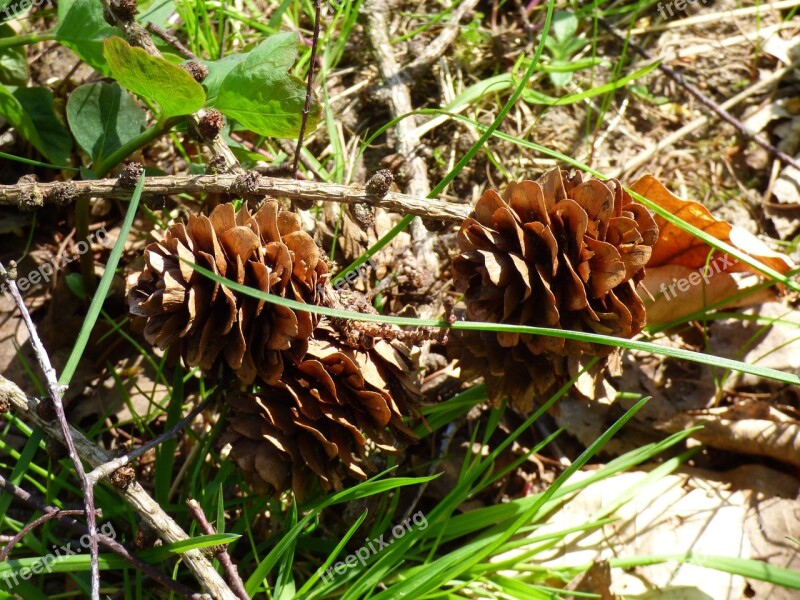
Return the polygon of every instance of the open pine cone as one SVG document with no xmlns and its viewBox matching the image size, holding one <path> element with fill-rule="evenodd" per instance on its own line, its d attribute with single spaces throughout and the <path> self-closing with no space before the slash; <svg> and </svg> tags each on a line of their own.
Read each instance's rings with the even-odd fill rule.
<svg viewBox="0 0 800 600">
<path fill-rule="evenodd" d="M 634 287 L 644 276 L 644 270 L 659 230 L 646 208 L 633 200 L 617 181 L 584 180 L 579 172 L 573 176 L 557 168 L 537 180 L 509 184 L 501 196 L 491 189 L 483 194 L 470 217 L 463 222 L 458 237 L 459 254 L 451 261 L 455 288 L 464 293 L 468 320 L 546 327 L 604 334 L 628 338 L 640 332 L 645 323 L 645 308 Z M 469 375 L 484 375 L 490 399 L 498 403 L 506 394 L 518 410 L 529 411 L 536 396 L 545 393 L 566 379 L 568 359 L 584 355 L 604 356 L 613 351 L 612 347 L 550 337 L 501 332 L 466 332 L 451 338 L 453 349 L 460 354 L 463 371 Z"/>
<path fill-rule="evenodd" d="M 324 489 L 341 489 L 345 478 L 365 479 L 371 467 L 368 452 L 371 447 L 392 453 L 416 437 L 403 423 L 402 414 L 408 412 L 404 403 L 398 404 L 389 392 L 391 375 L 386 360 L 372 350 L 343 349 L 341 342 L 333 331 L 321 324 L 310 341 L 306 357 L 296 364 L 287 364 L 280 383 L 262 389 L 259 393 L 235 396 L 228 401 L 231 407 L 230 427 L 220 442 L 232 444 L 231 455 L 243 470 L 254 489 L 260 492 L 282 491 L 290 486 L 300 499 L 306 495 L 314 475 L 318 476 Z"/>
<path fill-rule="evenodd" d="M 222 359 L 243 383 L 252 383 L 257 375 L 266 383 L 277 383 L 283 371 L 285 355 L 298 360 L 304 355 L 314 327 L 312 315 L 235 293 L 195 271 L 189 263 L 196 263 L 227 279 L 279 296 L 311 304 L 317 303 L 318 286 L 327 275 L 327 267 L 311 237 L 302 230 L 298 214 L 280 210 L 277 201 L 266 201 L 258 212 L 251 214 L 245 206 L 236 214 L 231 204 L 220 204 L 208 215 L 190 216 L 188 224 L 178 223 L 145 249 L 145 266 L 129 293 L 130 312 L 144 320 L 143 333 L 147 341 L 163 349 L 176 346 L 188 367 L 198 366 L 205 372 L 214 372 Z"/>
</svg>

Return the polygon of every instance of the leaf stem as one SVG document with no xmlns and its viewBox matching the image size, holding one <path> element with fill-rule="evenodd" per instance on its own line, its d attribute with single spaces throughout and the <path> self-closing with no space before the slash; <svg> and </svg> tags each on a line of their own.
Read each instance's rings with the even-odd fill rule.
<svg viewBox="0 0 800 600">
<path fill-rule="evenodd" d="M 33 32 L 28 34 L 15 36 L 6 38 L 0 38 L 0 50 L 33 44 L 43 42 L 56 40 L 56 36 L 53 30 L 42 32 Z"/>
<path fill-rule="evenodd" d="M 159 121 L 143 132 L 123 145 L 111 154 L 98 162 L 94 167 L 93 172 L 98 179 L 105 176 L 116 166 L 126 158 L 139 149 L 166 132 L 177 122 L 177 118 Z M 80 240 L 88 240 L 89 228 L 90 198 L 86 197 L 77 199 L 75 210 L 76 232 Z M 94 258 L 91 252 L 86 252 L 80 256 L 81 269 L 83 276 L 84 287 L 89 295 L 94 291 L 96 284 L 96 279 L 94 271 Z"/>
<path fill-rule="evenodd" d="M 173 118 L 158 122 L 137 136 L 128 141 L 110 155 L 102 159 L 94 166 L 93 171 L 97 178 L 103 178 L 116 166 L 131 154 L 166 132 L 177 122 L 177 118 Z"/>
</svg>

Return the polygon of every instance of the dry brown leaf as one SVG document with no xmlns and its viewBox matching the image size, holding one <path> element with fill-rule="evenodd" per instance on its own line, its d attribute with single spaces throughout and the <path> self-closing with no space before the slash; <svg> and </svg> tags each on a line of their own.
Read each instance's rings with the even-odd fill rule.
<svg viewBox="0 0 800 600">
<path fill-rule="evenodd" d="M 722 271 L 707 277 L 707 282 L 702 277 L 702 271 L 679 265 L 666 265 L 653 268 L 648 267 L 646 275 L 641 285 L 652 294 L 653 299 L 645 298 L 644 302 L 647 313 L 647 320 L 650 325 L 672 321 L 701 310 L 705 307 L 724 301 L 757 284 L 760 280 L 753 276 L 742 277 L 739 275 Z M 771 301 L 777 299 L 777 295 L 772 289 L 762 289 L 725 304 L 726 308 L 738 307 Z M 684 290 L 678 287 L 680 281 L 685 281 Z M 693 280 L 699 282 L 692 286 Z"/>
<path fill-rule="evenodd" d="M 714 250 L 702 240 L 658 215 L 653 216 L 659 228 L 659 236 L 653 248 L 642 285 L 653 298 L 645 301 L 648 324 L 668 322 L 685 316 L 709 306 L 722 303 L 757 283 L 743 279 L 737 273 L 752 272 L 760 275 L 758 271 L 725 253 Z M 773 251 L 752 234 L 741 228 L 716 218 L 700 203 L 679 198 L 673 194 L 653 176 L 645 175 L 630 188 L 667 211 L 721 241 L 727 243 L 784 275 L 795 266 L 787 256 Z M 771 290 L 760 290 L 724 305 L 728 307 L 745 306 L 772 300 L 776 296 Z"/>
<path fill-rule="evenodd" d="M 631 190 L 643 196 L 675 216 L 700 229 L 719 240 L 727 243 L 783 274 L 794 268 L 794 263 L 788 257 L 771 250 L 756 237 L 742 229 L 717 219 L 700 203 L 679 198 L 673 194 L 653 176 L 646 175 L 631 186 Z M 660 232 L 647 265 L 648 269 L 665 265 L 679 265 L 694 269 L 699 269 L 706 265 L 711 248 L 703 241 L 675 225 L 658 215 L 654 216 Z M 731 257 L 733 264 L 724 270 L 728 271 L 755 271 L 747 265 L 740 263 Z M 715 251 L 714 256 L 723 254 Z"/>
<path fill-rule="evenodd" d="M 694 600 L 732 600 L 745 598 L 748 586 L 759 591 L 754 597 L 784 600 L 796 597 L 796 592 L 777 588 L 767 583 L 707 568 L 702 562 L 702 554 L 759 560 L 794 570 L 800 561 L 796 548 L 785 536 L 799 537 L 800 523 L 792 513 L 796 505 L 797 479 L 762 466 L 746 466 L 723 474 L 687 468 L 642 485 L 646 477 L 653 477 L 647 470 L 623 473 L 589 484 L 549 517 L 546 525 L 527 535 L 532 538 L 578 526 L 601 514 L 628 493 L 630 500 L 610 513 L 616 520 L 592 532 L 581 531 L 567 536 L 558 545 L 537 553 L 537 565 L 553 568 L 600 561 L 612 558 L 690 552 L 700 556 L 695 564 L 682 564 L 672 561 L 638 566 L 630 569 L 612 568 L 609 593 L 629 598 L 690 598 Z M 497 561 L 512 561 L 529 550 L 530 546 L 520 546 L 497 557 Z M 576 473 L 571 482 L 590 477 L 590 473 Z M 531 547 L 539 543 L 533 538 Z"/>
</svg>

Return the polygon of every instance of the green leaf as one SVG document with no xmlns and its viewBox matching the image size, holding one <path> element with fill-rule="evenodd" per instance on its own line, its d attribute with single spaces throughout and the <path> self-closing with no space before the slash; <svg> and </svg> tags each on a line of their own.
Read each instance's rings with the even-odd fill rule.
<svg viewBox="0 0 800 600">
<path fill-rule="evenodd" d="M 56 38 L 88 64 L 98 71 L 105 75 L 110 75 L 109 67 L 103 54 L 102 41 L 112 35 L 119 35 L 120 31 L 115 27 L 110 26 L 103 18 L 102 4 L 95 0 L 59 0 L 58 7 L 58 25 L 55 31 Z"/>
<path fill-rule="evenodd" d="M 291 138 L 298 136 L 301 124 L 306 92 L 304 81 L 287 73 L 297 57 L 298 36 L 293 33 L 282 33 L 270 37 L 249 53 L 246 59 L 234 67 L 224 79 L 212 105 L 251 131 L 265 136 Z M 321 112 L 318 104 L 314 103 L 308 119 L 308 128 L 313 129 L 321 119 Z"/>
<path fill-rule="evenodd" d="M 0 50 L 0 84 L 11 85 L 18 85 L 23 86 L 27 84 L 29 77 L 28 65 L 24 47 L 12 47 Z M 7 24 L 0 24 L 0 38 L 7 38 L 17 36 L 16 32 Z"/>
<path fill-rule="evenodd" d="M 69 156 L 69 150 L 64 154 L 65 144 L 63 136 L 66 131 L 56 118 L 52 111 L 52 94 L 40 87 L 41 92 L 23 92 L 22 89 L 15 89 L 0 85 L 0 116 L 5 117 L 8 121 L 19 133 L 25 139 L 44 156 L 53 163 L 65 162 Z M 47 112 L 48 106 L 48 97 L 50 102 L 49 107 L 49 114 L 32 114 L 26 108 L 40 107 Z M 39 130 L 42 126 L 47 127 L 51 126 L 60 128 L 60 131 L 46 132 Z M 55 140 L 56 146 L 48 146 L 44 138 L 51 142 Z"/>
<path fill-rule="evenodd" d="M 568 71 L 564 72 L 553 71 L 549 73 L 549 77 L 551 81 L 555 87 L 563 87 L 572 79 L 573 73 Z M 569 61 L 554 60 L 552 64 L 555 66 L 565 65 L 569 64 Z"/>
<path fill-rule="evenodd" d="M 17 130 L 19 134 L 34 146 L 38 150 L 43 154 L 43 144 L 30 117 L 25 111 L 10 89 L 0 84 L 0 116 L 5 117 L 10 124 Z"/>
<path fill-rule="evenodd" d="M 57 164 L 63 164 L 69 161 L 73 148 L 72 139 L 66 128 L 56 116 L 53 106 L 53 93 L 47 88 L 18 88 L 13 94 L 22 107 L 29 116 L 43 144 L 42 153 L 51 161 Z"/>
<path fill-rule="evenodd" d="M 109 64 L 112 74 L 120 84 L 132 92 L 158 103 L 161 109 L 161 119 L 193 113 L 202 107 L 205 101 L 205 93 L 201 85 L 196 81 L 183 69 L 161 58 L 151 56 L 142 49 L 133 47 L 121 38 L 114 36 L 104 42 L 104 54 Z"/>
<path fill-rule="evenodd" d="M 562 45 L 567 44 L 577 31 L 578 25 L 577 17 L 572 13 L 568 11 L 558 11 L 554 13 L 552 23 L 552 30 L 555 38 Z"/>
<path fill-rule="evenodd" d="M 219 60 L 213 61 L 200 61 L 208 67 L 209 73 L 201 83 L 206 91 L 207 101 L 208 106 L 212 106 L 216 100 L 218 94 L 223 81 L 232 70 L 249 57 L 250 52 L 248 52 L 228 55 Z"/>
<path fill-rule="evenodd" d="M 67 117 L 70 128 L 77 142 L 91 157 L 95 164 L 110 155 L 144 130 L 146 123 L 146 114 L 129 94 L 115 82 L 110 84 L 101 82 L 84 85 L 74 90 L 67 102 Z"/>
</svg>

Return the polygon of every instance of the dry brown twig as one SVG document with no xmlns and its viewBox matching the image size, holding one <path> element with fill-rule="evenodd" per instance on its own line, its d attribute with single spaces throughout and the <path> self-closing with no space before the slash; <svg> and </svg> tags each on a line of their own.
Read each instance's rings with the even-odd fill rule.
<svg viewBox="0 0 800 600">
<path fill-rule="evenodd" d="M 56 518 L 64 525 L 81 535 L 87 534 L 88 529 L 70 516 L 74 514 L 83 514 L 83 511 L 61 510 L 55 507 L 47 505 L 40 499 L 10 482 L 0 475 L 0 488 L 20 502 L 32 509 L 44 513 L 36 522 Z M 203 596 L 166 576 L 153 566 L 140 560 L 114 538 L 98 533 L 98 539 L 99 543 L 124 559 L 147 576 L 184 598 L 191 600 L 202 600 Z M 19 534 L 9 541 L 9 546 L 13 545 L 14 539 L 21 536 Z M 35 522 L 24 529 L 29 530 L 36 526 Z M 4 553 L 0 553 L 0 560 L 5 560 Z"/>
<path fill-rule="evenodd" d="M 162 509 L 138 483 L 134 481 L 124 489 L 114 488 L 141 516 L 144 523 L 158 533 L 167 544 L 188 539 L 190 538 L 177 523 L 168 515 Z M 0 375 L 0 402 L 5 402 L 19 412 L 25 415 L 26 419 L 44 430 L 49 437 L 58 441 L 64 443 L 64 435 L 58 424 L 44 420 L 37 413 L 38 400 L 27 396 L 17 385 Z M 239 600 L 200 550 L 195 549 L 182 553 L 182 558 L 193 573 L 200 584 L 215 598 L 226 600 Z M 112 458 L 86 438 L 80 431 L 70 427 L 70 433 L 79 456 L 94 468 L 109 462 Z"/>
<path fill-rule="evenodd" d="M 410 174 L 408 185 L 409 193 L 414 196 L 426 197 L 431 191 L 426 162 L 418 151 L 422 143 L 416 133 L 417 125 L 409 89 L 401 75 L 401 69 L 394 56 L 394 49 L 389 38 L 387 13 L 389 9 L 384 0 L 366 0 L 364 7 L 367 17 L 366 31 L 382 78 L 388 91 L 387 101 L 393 118 L 403 117 L 398 120 L 393 130 L 396 137 L 396 145 L 398 152 L 405 158 Z M 426 229 L 421 219 L 415 218 L 411 225 L 411 233 L 416 257 L 421 266 L 426 265 L 429 272 L 435 272 L 438 267 L 438 259 L 433 249 L 434 236 Z"/>
<path fill-rule="evenodd" d="M 226 546 L 219 546 L 215 551 L 215 555 L 223 567 L 227 575 L 228 582 L 233 590 L 241 600 L 249 600 L 244 584 L 239 574 L 236 566 L 232 561 L 228 552 Z M 214 535 L 216 531 L 206 518 L 204 513 L 199 503 L 193 499 L 188 499 L 187 504 L 194 517 L 198 523 L 202 531 L 207 535 Z"/>
<path fill-rule="evenodd" d="M 133 450 L 93 469 L 87 476 L 90 482 L 94 485 L 101 480 L 109 476 L 117 470 L 149 451 L 149 450 L 158 446 L 176 435 L 192 422 L 196 416 L 200 414 L 213 400 L 214 396 L 210 396 L 199 404 L 185 417 L 168 430 L 155 438 Z"/>
<path fill-rule="evenodd" d="M 363 186 L 352 186 L 258 176 L 247 191 L 255 196 L 263 195 L 294 200 L 329 201 L 353 204 L 366 204 L 405 214 L 412 214 L 443 221 L 462 221 L 470 212 L 470 206 L 419 196 L 390 192 L 379 198 L 368 193 Z M 123 200 L 130 198 L 132 191 L 120 185 L 116 178 L 94 180 L 45 183 L 20 183 L 16 185 L 0 186 L 0 206 L 20 206 L 23 197 L 32 192 L 34 187 L 41 193 L 45 205 L 67 201 L 86 196 Z M 240 176 L 232 175 L 186 175 L 180 176 L 146 177 L 142 197 L 161 196 L 182 193 L 196 194 L 205 193 L 233 194 Z"/>
<path fill-rule="evenodd" d="M 416 70 L 430 65 L 436 61 L 446 52 L 449 47 L 456 39 L 460 31 L 460 23 L 463 18 L 471 13 L 478 4 L 479 0 L 463 0 L 453 13 L 449 21 L 440 34 L 426 46 L 424 50 L 403 70 L 406 72 L 412 72 Z"/>
<path fill-rule="evenodd" d="M 742 135 L 751 140 L 756 144 L 785 163 L 791 165 L 800 171 L 800 162 L 782 151 L 749 129 L 720 105 L 708 97 L 695 86 L 687 81 L 678 73 L 660 62 L 657 68 L 683 88 L 692 96 L 713 112 L 720 118 L 731 125 Z M 651 60 L 655 60 L 654 56 L 640 45 L 629 39 L 629 37 L 601 17 L 598 23 L 620 40 L 627 43 L 631 48 L 643 57 Z"/>
<path fill-rule="evenodd" d="M 13 298 L 29 332 L 31 345 L 44 375 L 49 396 L 52 402 L 63 439 L 78 476 L 84 496 L 84 505 L 90 539 L 91 565 L 91 587 L 93 600 L 99 600 L 99 552 L 97 536 L 96 510 L 94 503 L 94 485 L 89 481 L 71 435 L 63 404 L 64 387 L 58 383 L 55 370 L 52 366 L 49 356 L 40 339 L 38 333 L 14 279 L 0 262 L 0 277 L 7 286 Z"/>
<path fill-rule="evenodd" d="M 626 162 L 624 166 L 612 169 L 606 173 L 609 178 L 618 178 L 625 173 L 628 173 L 644 165 L 656 154 L 709 123 L 713 115 L 702 115 L 660 140 L 651 147 L 644 150 L 634 157 Z M 735 106 L 746 99 L 777 82 L 800 65 L 800 59 L 791 64 L 776 71 L 767 77 L 760 80 L 733 97 L 720 104 L 720 108 L 727 110 Z"/>
</svg>

